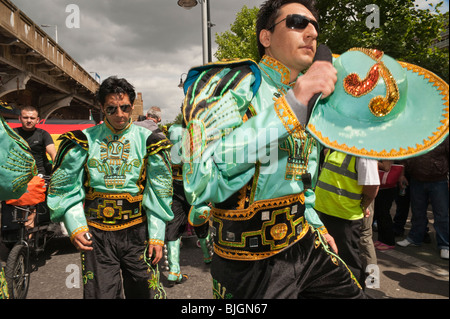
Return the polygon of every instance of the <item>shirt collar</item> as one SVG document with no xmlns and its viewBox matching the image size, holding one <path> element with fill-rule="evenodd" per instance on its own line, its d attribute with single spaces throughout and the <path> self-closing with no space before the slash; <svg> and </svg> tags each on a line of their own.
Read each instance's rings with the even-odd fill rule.
<svg viewBox="0 0 450 319">
<path fill-rule="evenodd" d="M 289 86 L 293 86 L 295 82 L 290 83 L 290 70 L 284 65 L 279 61 L 267 55 L 264 55 L 259 63 L 270 78 L 278 83 Z"/>
<path fill-rule="evenodd" d="M 129 129 L 132 123 L 131 117 L 129 120 L 128 124 L 121 130 L 117 130 L 111 125 L 106 117 L 105 116 L 105 121 L 104 121 L 107 127 L 115 134 L 120 134 L 124 132 Z"/>
</svg>

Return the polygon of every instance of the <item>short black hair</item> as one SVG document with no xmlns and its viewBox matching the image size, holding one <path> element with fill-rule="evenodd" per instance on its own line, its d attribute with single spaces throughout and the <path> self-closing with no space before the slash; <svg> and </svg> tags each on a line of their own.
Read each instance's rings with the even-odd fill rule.
<svg viewBox="0 0 450 319">
<path fill-rule="evenodd" d="M 128 96 L 131 104 L 133 104 L 136 96 L 135 89 L 126 79 L 122 78 L 118 78 L 115 76 L 111 76 L 104 80 L 100 86 L 97 92 L 96 96 L 101 105 L 104 105 L 106 98 L 107 94 L 122 93 L 126 93 Z"/>
<path fill-rule="evenodd" d="M 257 37 L 258 51 L 261 58 L 265 53 L 265 47 L 261 43 L 259 39 L 260 34 L 263 29 L 266 29 L 274 24 L 280 13 L 280 8 L 285 5 L 291 3 L 298 3 L 303 5 L 312 13 L 314 17 L 318 20 L 318 12 L 316 8 L 316 0 L 266 0 L 261 6 L 257 17 L 256 26 L 256 35 Z"/>
</svg>

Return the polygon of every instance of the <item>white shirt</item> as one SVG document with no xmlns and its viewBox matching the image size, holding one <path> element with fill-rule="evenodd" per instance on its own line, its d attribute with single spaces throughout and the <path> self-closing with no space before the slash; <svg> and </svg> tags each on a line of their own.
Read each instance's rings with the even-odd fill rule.
<svg viewBox="0 0 450 319">
<path fill-rule="evenodd" d="M 380 185 L 378 170 L 378 161 L 376 160 L 357 157 L 356 160 L 356 170 L 358 174 L 358 185 Z"/>
</svg>

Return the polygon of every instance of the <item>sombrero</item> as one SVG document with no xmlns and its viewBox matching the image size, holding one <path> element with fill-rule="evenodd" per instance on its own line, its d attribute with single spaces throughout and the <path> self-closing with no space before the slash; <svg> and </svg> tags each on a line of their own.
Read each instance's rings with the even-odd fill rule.
<svg viewBox="0 0 450 319">
<path fill-rule="evenodd" d="M 378 50 L 361 48 L 354 48 L 341 55 L 333 62 L 338 78 L 334 92 L 328 97 L 319 101 L 313 109 L 307 130 L 326 147 L 361 157 L 380 159 L 402 159 L 420 155 L 430 151 L 444 140 L 449 132 L 449 85 L 432 72 L 412 64 L 397 61 Z"/>
</svg>

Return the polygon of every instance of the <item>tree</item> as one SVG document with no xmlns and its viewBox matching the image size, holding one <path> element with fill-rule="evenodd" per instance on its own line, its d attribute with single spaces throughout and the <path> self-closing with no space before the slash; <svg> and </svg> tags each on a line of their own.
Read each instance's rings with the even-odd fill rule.
<svg viewBox="0 0 450 319">
<path fill-rule="evenodd" d="M 249 58 L 259 62 L 259 57 L 256 40 L 256 31 L 255 27 L 257 14 L 259 10 L 257 7 L 250 9 L 244 5 L 241 11 L 236 14 L 236 20 L 231 26 L 230 31 L 226 31 L 220 34 L 216 34 L 216 42 L 218 45 L 218 49 L 215 54 L 215 56 L 218 60 L 231 59 L 238 59 Z"/>
<path fill-rule="evenodd" d="M 443 2 L 436 5 L 430 4 L 428 9 L 420 9 L 414 4 L 414 0 L 317 0 L 317 7 L 320 15 L 319 20 L 321 29 L 318 42 L 328 44 L 333 53 L 341 54 L 353 47 L 375 48 L 383 51 L 388 55 L 398 60 L 409 62 L 425 68 L 435 73 L 446 81 L 449 82 L 449 56 L 448 49 L 438 49 L 431 47 L 438 38 L 448 22 L 448 13 L 444 14 L 440 12 Z M 249 58 L 259 62 L 259 56 L 257 50 L 255 25 L 258 8 L 249 9 L 246 5 L 236 16 L 236 20 L 231 26 L 230 31 L 215 35 L 218 48 L 215 57 L 220 60 L 226 59 Z M 379 9 L 379 25 L 374 26 L 370 16 L 376 13 L 366 12 L 367 5 L 376 5 Z"/>
<path fill-rule="evenodd" d="M 449 15 L 440 13 L 443 1 L 434 6 L 430 4 L 428 9 L 420 9 L 415 5 L 414 0 L 362 0 L 358 1 L 348 0 L 317 0 L 317 6 L 320 16 L 321 33 L 319 37 L 319 42 L 327 44 L 334 53 L 340 54 L 353 47 L 375 48 L 383 51 L 388 55 L 398 60 L 409 62 L 425 68 L 435 73 L 448 82 L 448 50 L 437 49 L 432 46 L 445 27 Z M 365 7 L 376 5 L 379 12 L 371 12 Z M 374 21 L 377 15 L 379 13 L 379 21 Z"/>
</svg>

